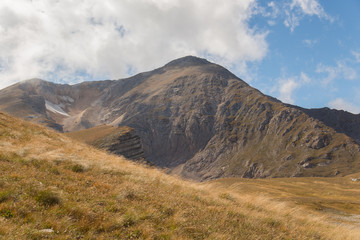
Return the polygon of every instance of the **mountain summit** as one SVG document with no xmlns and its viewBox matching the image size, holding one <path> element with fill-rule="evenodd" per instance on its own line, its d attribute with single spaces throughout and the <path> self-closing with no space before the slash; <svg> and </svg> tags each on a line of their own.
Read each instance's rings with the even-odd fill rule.
<svg viewBox="0 0 360 240">
<path fill-rule="evenodd" d="M 185 56 L 187 57 L 180 58 L 172 61 L 165 65 L 165 67 L 184 67 L 195 66 L 211 64 L 210 62 L 205 59 L 192 56 Z"/>
<path fill-rule="evenodd" d="M 169 168 L 172 172 L 182 176 L 202 181 L 215 178 L 235 176 L 253 178 L 303 176 L 340 176 L 360 171 L 360 148 L 356 140 L 360 139 L 358 133 L 356 124 L 346 124 L 336 117 L 341 111 L 321 109 L 326 112 L 331 111 L 328 116 L 334 116 L 332 120 L 324 120 L 317 110 L 304 109 L 283 103 L 256 90 L 221 66 L 211 63 L 204 59 L 189 56 L 175 60 L 156 70 L 138 74 L 129 78 L 111 81 L 86 82 L 74 85 L 61 85 L 38 80 L 21 82 L 0 91 L 0 109 L 16 116 L 42 123 L 59 130 L 70 131 L 84 129 L 104 124 L 116 126 L 125 125 L 134 128 L 141 139 L 147 160 L 158 166 Z M 354 122 L 359 122 L 359 115 L 347 114 L 348 119 Z"/>
</svg>

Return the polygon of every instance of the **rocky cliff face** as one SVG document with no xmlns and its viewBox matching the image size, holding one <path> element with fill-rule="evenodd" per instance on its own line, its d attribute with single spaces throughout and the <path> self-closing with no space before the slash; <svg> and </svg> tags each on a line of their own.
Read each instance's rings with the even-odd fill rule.
<svg viewBox="0 0 360 240">
<path fill-rule="evenodd" d="M 140 138 L 135 132 L 135 129 L 125 133 L 114 133 L 104 137 L 104 138 L 97 140 L 93 143 L 94 146 L 112 153 L 117 155 L 121 155 L 129 159 L 137 160 L 144 159 L 145 155 L 143 150 Z"/>
<path fill-rule="evenodd" d="M 146 158 L 158 166 L 170 168 L 174 173 L 201 181 L 215 178 L 236 176 L 253 178 L 266 177 L 311 176 L 340 176 L 360 170 L 360 159 L 359 146 L 356 142 L 360 137 L 360 131 L 351 131 L 358 128 L 356 124 L 360 119 L 359 115 L 345 114 L 353 123 L 349 124 L 339 123 L 341 117 L 337 111 L 329 113 L 329 117 L 336 120 L 328 120 L 315 110 L 309 110 L 287 105 L 256 90 L 228 71 L 220 66 L 195 57 L 186 57 L 171 62 L 163 67 L 150 72 L 139 74 L 133 77 L 116 81 L 88 82 L 72 86 L 27 82 L 5 89 L 6 92 L 17 91 L 29 96 L 27 89 L 33 89 L 31 96 L 42 97 L 47 105 L 38 107 L 57 123 L 61 124 L 66 132 L 106 124 L 115 126 L 124 125 L 134 128 L 141 139 Z M 45 94 L 45 87 L 53 88 L 52 92 L 57 94 L 51 98 Z M 7 95 L 1 89 L 0 97 Z M 1 106 L 15 105 L 2 103 Z"/>
<path fill-rule="evenodd" d="M 66 135 L 72 138 L 77 140 L 94 146 L 100 149 L 102 149 L 114 154 L 124 156 L 129 159 L 138 160 L 145 160 L 144 152 L 142 146 L 141 140 L 134 129 L 125 126 L 119 127 L 115 127 L 107 125 L 101 125 L 96 127 L 83 130 L 66 133 Z"/>
<path fill-rule="evenodd" d="M 321 108 L 319 109 L 302 109 L 305 113 L 312 117 L 321 121 L 328 126 L 333 128 L 338 132 L 343 133 L 354 139 L 360 145 L 360 114 L 355 115 L 345 111 L 326 108 Z"/>
</svg>

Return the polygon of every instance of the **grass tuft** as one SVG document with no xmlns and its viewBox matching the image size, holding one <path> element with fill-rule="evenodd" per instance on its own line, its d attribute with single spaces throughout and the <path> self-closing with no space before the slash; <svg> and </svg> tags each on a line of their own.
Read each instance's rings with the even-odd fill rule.
<svg viewBox="0 0 360 240">
<path fill-rule="evenodd" d="M 0 216 L 5 217 L 7 219 L 12 218 L 13 216 L 13 214 L 11 210 L 9 209 L 4 209 L 0 210 Z"/>
<path fill-rule="evenodd" d="M 221 193 L 219 196 L 220 198 L 231 201 L 235 201 L 234 197 L 233 197 L 228 193 Z"/>
<path fill-rule="evenodd" d="M 7 191 L 3 191 L 5 192 L 0 192 L 0 203 L 4 202 L 10 199 L 11 195 L 11 192 Z"/>
<path fill-rule="evenodd" d="M 134 216 L 131 214 L 126 214 L 124 217 L 123 221 L 122 222 L 122 226 L 126 228 L 130 227 L 136 224 L 136 220 Z"/>
<path fill-rule="evenodd" d="M 76 164 L 72 166 L 71 169 L 73 172 L 80 173 L 84 172 L 85 170 L 84 166 L 83 166 L 79 164 Z"/>
<path fill-rule="evenodd" d="M 35 197 L 35 200 L 42 205 L 48 207 L 53 206 L 59 204 L 60 204 L 60 199 L 57 194 L 49 190 L 44 190 L 38 192 Z"/>
<path fill-rule="evenodd" d="M 275 228 L 279 227 L 281 226 L 281 222 L 277 220 L 270 217 L 268 217 L 264 219 L 265 223 L 269 226 Z"/>
</svg>

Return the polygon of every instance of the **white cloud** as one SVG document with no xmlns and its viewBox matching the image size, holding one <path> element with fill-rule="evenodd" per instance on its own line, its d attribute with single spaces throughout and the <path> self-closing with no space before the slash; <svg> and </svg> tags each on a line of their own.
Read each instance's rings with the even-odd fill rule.
<svg viewBox="0 0 360 240">
<path fill-rule="evenodd" d="M 338 69 L 336 67 L 332 67 L 321 64 L 318 64 L 316 70 L 317 73 L 324 73 L 328 75 L 322 79 L 322 83 L 323 85 L 327 85 L 338 77 Z"/>
<path fill-rule="evenodd" d="M 290 28 L 291 32 L 293 32 L 296 27 L 300 25 L 300 20 L 304 18 L 304 16 L 308 15 L 311 16 L 316 16 L 320 19 L 324 19 L 333 22 L 334 20 L 331 16 L 327 14 L 323 8 L 318 2 L 317 0 L 292 0 L 291 4 L 285 4 L 285 10 L 284 10 L 286 17 L 284 21 L 285 26 Z"/>
<path fill-rule="evenodd" d="M 287 15 L 286 19 L 284 21 L 284 25 L 289 28 L 292 33 L 296 27 L 300 24 L 300 18 L 297 14 L 293 13 L 289 10 L 285 10 L 285 14 Z"/>
<path fill-rule="evenodd" d="M 309 39 L 305 39 L 304 41 L 303 39 L 303 43 L 307 46 L 309 47 L 313 47 L 314 45 L 318 43 L 318 40 L 314 39 L 314 40 Z"/>
<path fill-rule="evenodd" d="M 312 83 L 311 82 L 311 80 L 308 76 L 308 75 L 303 72 L 301 72 L 300 77 L 300 82 L 304 84 Z"/>
<path fill-rule="evenodd" d="M 326 13 L 323 8 L 317 1 L 318 0 L 293 0 L 291 4 L 291 8 L 299 7 L 303 12 L 304 14 L 311 15 L 315 15 L 319 17 L 319 18 L 330 19 L 331 19 Z"/>
<path fill-rule="evenodd" d="M 268 3 L 268 7 L 272 9 L 271 14 L 272 17 L 275 18 L 279 15 L 280 11 L 279 7 L 276 5 L 274 1 L 270 1 L 272 2 Z"/>
<path fill-rule="evenodd" d="M 355 114 L 359 114 L 360 112 L 360 107 L 353 104 L 349 102 L 348 102 L 341 98 L 338 98 L 330 102 L 329 103 L 329 107 L 332 108 L 340 110 L 344 110 Z"/>
<path fill-rule="evenodd" d="M 309 76 L 303 72 L 301 72 L 299 76 L 285 77 L 282 78 L 278 80 L 278 82 L 277 87 L 273 89 L 273 92 L 278 92 L 278 98 L 282 101 L 286 103 L 294 104 L 295 103 L 294 96 L 293 97 L 295 90 L 296 90 L 305 85 L 310 84 L 312 82 Z"/>
<path fill-rule="evenodd" d="M 260 15 L 266 18 L 268 18 L 267 22 L 269 26 L 274 26 L 277 24 L 276 19 L 281 15 L 281 11 L 278 5 L 274 1 L 270 1 L 266 6 L 260 6 L 257 4 L 253 7 L 256 9 L 255 13 Z"/>
<path fill-rule="evenodd" d="M 301 85 L 295 81 L 296 80 L 292 78 L 288 78 L 290 79 L 282 80 L 281 79 L 279 91 L 280 94 L 279 99 L 284 102 L 292 104 L 294 104 L 293 95 L 294 90 L 298 88 Z"/>
<path fill-rule="evenodd" d="M 103 78 L 117 78 L 124 77 L 131 73 L 153 69 L 173 59 L 187 55 L 205 56 L 221 63 L 230 63 L 238 65 L 241 70 L 247 63 L 262 60 L 267 52 L 266 32 L 260 32 L 249 27 L 248 20 L 253 16 L 255 0 L 226 0 L 222 1 L 178 0 L 105 0 L 101 1 L 91 0 L 84 1 L 56 0 L 20 0 L 16 1 L 2 0 L 0 6 L 0 88 L 21 80 L 36 77 L 57 81 L 76 82 L 86 79 Z"/>
<path fill-rule="evenodd" d="M 323 85 L 327 85 L 337 79 L 344 80 L 354 80 L 358 78 L 357 70 L 350 66 L 344 61 L 338 61 L 336 65 L 337 66 L 329 66 L 322 64 L 321 63 L 317 65 L 316 72 L 320 73 L 324 73 L 328 75 L 323 78 L 322 83 Z"/>
<path fill-rule="evenodd" d="M 360 62 L 360 52 L 358 51 L 352 51 L 352 55 L 355 57 L 356 61 L 356 62 Z"/>
<path fill-rule="evenodd" d="M 261 13 L 263 17 L 271 18 L 268 21 L 268 25 L 272 26 L 276 24 L 275 20 L 281 19 L 286 27 L 290 28 L 290 31 L 293 32 L 296 27 L 300 25 L 301 20 L 307 16 L 315 16 L 320 19 L 326 20 L 332 22 L 334 21 L 334 18 L 327 14 L 324 9 L 318 1 L 319 0 L 286 0 L 282 1 L 271 1 L 262 9 Z"/>
<path fill-rule="evenodd" d="M 257 8 L 259 15 L 260 13 L 263 17 L 267 17 L 273 19 L 277 18 L 280 14 L 280 9 L 278 5 L 278 4 L 273 1 L 272 1 L 267 4 L 268 5 L 261 6 L 260 7 L 258 3 L 256 6 L 256 10 Z"/>
<path fill-rule="evenodd" d="M 267 22 L 269 26 L 275 26 L 276 25 L 276 21 L 272 20 L 268 20 Z"/>
</svg>

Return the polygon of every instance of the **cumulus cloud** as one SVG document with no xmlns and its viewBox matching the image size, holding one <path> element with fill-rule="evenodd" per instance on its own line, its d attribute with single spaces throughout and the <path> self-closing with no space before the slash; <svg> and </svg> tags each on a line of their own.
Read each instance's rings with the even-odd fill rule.
<svg viewBox="0 0 360 240">
<path fill-rule="evenodd" d="M 355 114 L 359 114 L 360 112 L 360 107 L 349 102 L 348 102 L 341 98 L 338 98 L 332 101 L 328 104 L 330 108 L 332 108 L 340 110 L 344 110 Z"/>
<path fill-rule="evenodd" d="M 284 102 L 292 104 L 294 104 L 293 95 L 293 91 L 299 87 L 300 86 L 299 83 L 296 82 L 295 79 L 289 78 L 290 79 L 283 80 L 281 81 L 279 91 L 280 94 L 279 99 Z"/>
<path fill-rule="evenodd" d="M 299 76 L 295 76 L 286 78 L 282 78 L 278 80 L 278 84 L 277 89 L 273 89 L 278 92 L 278 98 L 282 101 L 286 103 L 293 104 L 295 103 L 294 97 L 293 97 L 295 90 L 301 87 L 306 84 L 310 84 L 311 82 L 310 76 L 309 78 L 308 75 L 303 72 L 301 72 Z"/>
<path fill-rule="evenodd" d="M 222 1 L 210 0 L 205 1 L 193 0 L 125 0 L 121 1 L 113 0 L 105 0 L 101 1 L 91 0 L 84 1 L 56 0 L 20 0 L 16 1 L 1 0 L 0 8 L 0 88 L 21 80 L 36 77 L 59 82 L 77 82 L 88 79 L 109 78 L 113 79 L 127 76 L 140 71 L 150 70 L 178 57 L 189 55 L 194 55 L 206 57 L 211 60 L 226 64 L 231 63 L 245 72 L 247 63 L 262 60 L 267 52 L 266 33 L 250 28 L 248 22 L 254 14 L 255 0 L 226 0 Z"/>
</svg>

